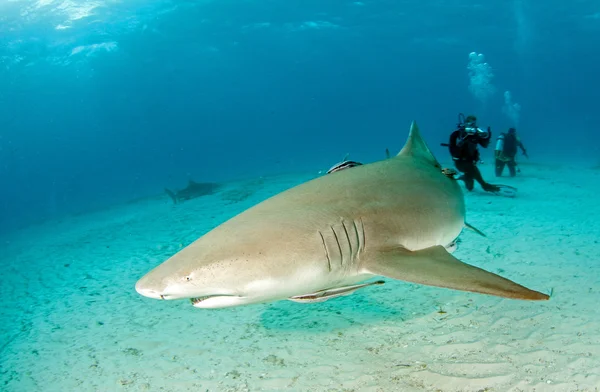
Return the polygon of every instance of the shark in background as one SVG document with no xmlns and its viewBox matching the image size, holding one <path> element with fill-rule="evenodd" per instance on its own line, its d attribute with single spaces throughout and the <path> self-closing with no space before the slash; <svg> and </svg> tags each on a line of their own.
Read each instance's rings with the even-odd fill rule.
<svg viewBox="0 0 600 392">
<path fill-rule="evenodd" d="M 165 191 L 169 196 L 172 200 L 175 205 L 184 201 L 204 196 L 213 194 L 221 188 L 221 184 L 215 183 L 199 183 L 189 179 L 188 185 L 186 188 L 176 191 L 172 191 L 166 188 L 165 187 Z"/>
</svg>

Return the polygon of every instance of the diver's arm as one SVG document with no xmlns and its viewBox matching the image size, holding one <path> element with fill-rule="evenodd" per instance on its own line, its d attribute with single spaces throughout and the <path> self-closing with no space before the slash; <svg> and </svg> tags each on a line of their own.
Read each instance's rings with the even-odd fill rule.
<svg viewBox="0 0 600 392">
<path fill-rule="evenodd" d="M 517 142 L 518 140 L 518 145 L 521 149 L 522 150 L 522 154 L 526 157 L 528 157 L 528 155 L 526 149 L 524 145 L 518 137 Z"/>
<path fill-rule="evenodd" d="M 477 141 L 483 148 L 487 148 L 490 142 L 492 135 L 491 129 L 488 125 L 487 131 L 484 131 L 478 128 L 477 129 Z"/>
</svg>

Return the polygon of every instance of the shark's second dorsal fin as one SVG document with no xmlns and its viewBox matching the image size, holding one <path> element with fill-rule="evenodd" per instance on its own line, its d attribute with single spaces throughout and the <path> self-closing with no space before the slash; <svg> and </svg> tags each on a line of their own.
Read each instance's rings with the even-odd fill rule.
<svg viewBox="0 0 600 392">
<path fill-rule="evenodd" d="M 418 127 L 416 121 L 411 122 L 411 126 L 408 138 L 404 146 L 398 154 L 397 156 L 410 156 L 423 158 L 430 162 L 437 167 L 441 167 L 441 166 L 436 159 L 427 146 L 421 135 Z"/>
</svg>

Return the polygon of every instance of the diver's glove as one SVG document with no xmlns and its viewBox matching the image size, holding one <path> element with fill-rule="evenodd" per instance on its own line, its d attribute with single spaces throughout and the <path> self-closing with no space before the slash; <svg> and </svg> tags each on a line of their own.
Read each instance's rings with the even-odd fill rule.
<svg viewBox="0 0 600 392">
<path fill-rule="evenodd" d="M 522 154 L 527 158 L 529 159 L 528 155 L 526 150 L 523 150 Z"/>
</svg>

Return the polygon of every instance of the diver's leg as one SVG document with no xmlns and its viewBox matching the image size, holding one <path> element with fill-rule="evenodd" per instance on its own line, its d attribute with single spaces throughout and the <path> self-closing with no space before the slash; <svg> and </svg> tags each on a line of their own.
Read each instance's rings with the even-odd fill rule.
<svg viewBox="0 0 600 392">
<path fill-rule="evenodd" d="M 464 181 L 464 176 L 462 164 L 461 163 L 463 162 L 455 160 L 454 163 L 455 167 L 460 174 L 456 179 L 459 180 Z"/>
<path fill-rule="evenodd" d="M 472 169 L 476 169 L 475 163 L 471 162 L 463 162 L 464 179 L 465 185 L 468 191 L 472 191 L 474 188 L 474 170 Z"/>
<path fill-rule="evenodd" d="M 492 184 L 487 183 L 483 178 L 478 168 L 473 163 L 472 175 L 474 179 L 478 182 L 485 191 L 492 192 L 497 192 L 501 189 L 497 186 Z"/>
<path fill-rule="evenodd" d="M 462 161 L 455 160 L 453 161 L 455 166 L 455 167 L 458 171 L 462 173 L 463 172 L 462 167 Z"/>
<path fill-rule="evenodd" d="M 474 180 L 471 174 L 465 173 L 464 176 L 463 180 L 465 184 L 465 186 L 468 191 L 472 191 L 474 187 Z"/>
<path fill-rule="evenodd" d="M 495 162 L 495 175 L 499 178 L 502 174 L 505 164 L 505 162 L 499 159 L 496 159 Z"/>
<path fill-rule="evenodd" d="M 516 176 L 516 161 L 513 159 L 507 163 L 511 178 Z"/>
<path fill-rule="evenodd" d="M 458 179 L 463 181 L 467 190 L 471 191 L 474 187 L 474 182 L 472 174 L 471 166 L 472 164 L 468 162 L 464 161 L 455 161 L 455 166 L 461 174 Z"/>
</svg>

